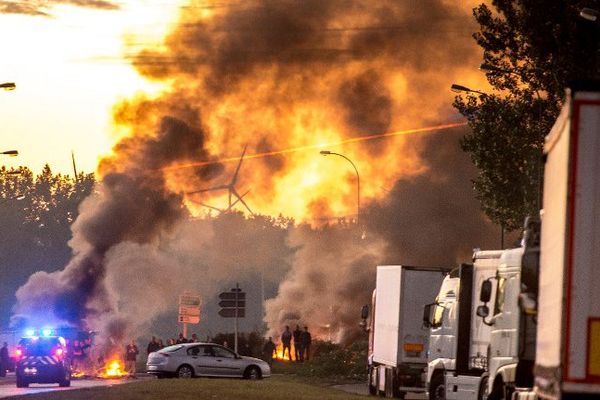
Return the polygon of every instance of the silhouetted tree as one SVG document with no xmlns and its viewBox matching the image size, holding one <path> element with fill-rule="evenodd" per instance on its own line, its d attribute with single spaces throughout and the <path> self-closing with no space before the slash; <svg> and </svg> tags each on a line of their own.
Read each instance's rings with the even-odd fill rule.
<svg viewBox="0 0 600 400">
<path fill-rule="evenodd" d="M 526 215 L 538 212 L 543 177 L 542 154 L 544 136 L 548 133 L 561 107 L 565 88 L 570 80 L 596 78 L 598 68 L 596 56 L 599 34 L 597 25 L 582 20 L 578 14 L 583 7 L 594 7 L 600 10 L 600 1 L 493 0 L 490 6 L 482 4 L 474 9 L 474 16 L 481 28 L 473 37 L 483 49 L 483 62 L 496 68 L 487 72 L 487 79 L 496 91 L 485 95 L 474 94 L 458 96 L 453 104 L 467 119 L 472 131 L 461 143 L 463 149 L 468 152 L 479 171 L 473 186 L 485 212 L 495 223 L 512 230 L 521 227 Z"/>
</svg>

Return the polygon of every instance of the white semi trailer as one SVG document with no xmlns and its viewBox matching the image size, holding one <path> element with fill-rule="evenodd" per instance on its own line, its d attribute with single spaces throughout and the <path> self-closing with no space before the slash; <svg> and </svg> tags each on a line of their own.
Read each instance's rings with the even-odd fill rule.
<svg viewBox="0 0 600 400">
<path fill-rule="evenodd" d="M 533 388 L 523 388 L 518 385 L 514 398 L 520 399 L 555 399 L 560 400 L 600 398 L 600 268 L 597 263 L 600 258 L 600 86 L 596 83 L 575 84 L 569 92 L 561 113 L 551 132 L 546 138 L 544 153 L 546 157 L 543 208 L 541 215 L 541 235 L 539 281 L 539 294 L 522 291 L 523 309 L 533 309 L 537 311 L 537 335 L 533 373 Z"/>
<path fill-rule="evenodd" d="M 372 314 L 370 319 L 369 368 L 369 393 L 392 397 L 403 398 L 407 392 L 426 392 L 424 379 L 427 363 L 429 332 L 423 326 L 420 309 L 434 300 L 440 285 L 450 268 L 399 266 L 377 266 L 376 288 L 373 295 Z M 365 320 L 368 316 L 366 310 L 362 313 Z"/>
<path fill-rule="evenodd" d="M 480 302 L 478 298 L 482 284 L 496 275 L 502 250 L 478 251 L 474 253 L 473 264 L 463 264 L 444 279 L 435 303 L 427 305 L 424 310 L 423 320 L 430 328 L 430 351 L 427 375 L 427 387 L 430 399 L 443 400 L 443 399 L 476 400 L 480 394 L 482 378 L 487 369 L 490 328 L 476 314 Z M 493 285 L 489 297 L 494 298 L 495 291 Z"/>
</svg>

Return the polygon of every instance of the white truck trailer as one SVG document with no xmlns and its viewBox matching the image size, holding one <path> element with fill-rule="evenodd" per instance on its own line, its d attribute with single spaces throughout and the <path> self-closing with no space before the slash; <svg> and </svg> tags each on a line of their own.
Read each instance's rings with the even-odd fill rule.
<svg viewBox="0 0 600 400">
<path fill-rule="evenodd" d="M 596 83 L 575 84 L 567 94 L 567 98 L 560 115 L 552 130 L 546 139 L 544 152 L 546 156 L 543 207 L 541 214 L 541 236 L 539 286 L 539 295 L 537 299 L 530 297 L 530 302 L 537 300 L 537 333 L 533 389 L 517 387 L 514 399 L 555 399 L 560 400 L 600 398 L 600 268 L 597 263 L 600 258 L 600 86 Z"/>
<path fill-rule="evenodd" d="M 480 303 L 478 297 L 482 283 L 495 277 L 502 250 L 475 251 L 472 264 L 463 264 L 444 279 L 435 303 L 427 305 L 424 309 L 423 321 L 430 326 L 430 351 L 427 375 L 427 387 L 430 399 L 443 400 L 441 399 L 474 400 L 479 398 L 482 379 L 487 368 L 488 350 L 490 339 L 490 328 L 476 314 Z M 493 286 L 489 297 L 494 299 L 495 291 Z"/>
<path fill-rule="evenodd" d="M 424 306 L 434 301 L 439 287 L 449 269 L 436 267 L 377 266 L 376 288 L 373 297 L 372 314 L 370 319 L 369 392 L 390 397 L 404 398 L 407 392 L 425 392 L 424 378 L 427 365 L 429 331 L 423 327 L 421 312 Z M 367 318 L 367 314 L 363 312 L 363 318 Z"/>
</svg>

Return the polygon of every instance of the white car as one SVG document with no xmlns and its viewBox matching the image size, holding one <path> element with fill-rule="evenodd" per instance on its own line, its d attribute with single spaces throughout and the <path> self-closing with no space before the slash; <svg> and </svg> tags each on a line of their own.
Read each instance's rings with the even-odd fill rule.
<svg viewBox="0 0 600 400">
<path fill-rule="evenodd" d="M 146 372 L 161 378 L 169 377 L 188 378 L 204 376 L 209 377 L 236 377 L 248 379 L 261 379 L 271 376 L 270 366 L 265 361 L 251 357 L 241 356 L 223 346 L 211 343 L 186 343 L 166 347 L 149 355 L 146 366 Z"/>
</svg>

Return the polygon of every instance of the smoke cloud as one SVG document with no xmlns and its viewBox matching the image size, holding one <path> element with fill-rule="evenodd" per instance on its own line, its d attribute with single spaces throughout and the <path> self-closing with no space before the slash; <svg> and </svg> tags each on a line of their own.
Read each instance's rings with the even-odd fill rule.
<svg viewBox="0 0 600 400">
<path fill-rule="evenodd" d="M 180 196 L 166 189 L 166 183 L 159 169 L 171 164 L 175 160 L 206 159 L 207 154 L 203 147 L 203 132 L 193 129 L 177 119 L 164 116 L 155 134 L 141 133 L 123 140 L 114 148 L 114 157 L 103 161 L 98 168 L 102 178 L 96 187 L 94 193 L 81 204 L 79 216 L 72 226 L 73 237 L 70 243 L 74 256 L 64 270 L 52 273 L 39 272 L 31 276 L 27 283 L 16 292 L 17 302 L 13 322 L 23 319 L 36 325 L 46 324 L 50 322 L 75 326 L 98 326 L 100 319 L 105 327 L 117 327 L 121 325 L 110 319 L 119 308 L 105 281 L 108 261 L 107 255 L 117 244 L 131 242 L 141 245 L 150 245 L 156 243 L 161 235 L 169 233 L 177 222 L 187 215 Z M 122 336 L 125 332 L 109 332 L 114 337 Z"/>
<path fill-rule="evenodd" d="M 340 157 L 320 157 L 317 151 L 300 151 L 244 161 L 236 188 L 251 191 L 245 200 L 261 214 L 291 216 L 304 225 L 272 231 L 260 226 L 261 217 L 245 220 L 238 214 L 225 214 L 215 220 L 189 220 L 207 210 L 199 204 L 227 205 L 227 191 L 188 193 L 228 183 L 237 165 L 225 159 L 238 155 L 247 144 L 249 154 L 329 144 L 370 134 L 441 124 L 452 117 L 447 88 L 455 78 L 473 77 L 478 55 L 471 38 L 471 5 L 442 0 L 303 0 L 250 0 L 242 2 L 191 1 L 161 46 L 130 55 L 134 67 L 149 80 L 162 81 L 169 87 L 157 97 L 141 95 L 119 102 L 114 109 L 114 124 L 124 136 L 97 168 L 101 179 L 95 193 L 81 205 L 81 215 L 73 225 L 73 259 L 62 272 L 34 274 L 17 293 L 16 318 L 52 320 L 78 325 L 84 323 L 116 338 L 146 329 L 153 319 L 168 311 L 177 294 L 190 286 L 211 297 L 221 282 L 230 281 L 232 275 L 249 278 L 261 270 L 270 282 L 281 282 L 277 297 L 268 302 L 266 320 L 273 335 L 286 324 L 307 323 L 318 337 L 347 342 L 360 335 L 357 325 L 360 306 L 369 302 L 377 263 L 450 264 L 468 257 L 472 246 L 486 247 L 490 231 L 471 195 L 469 163 L 457 148 L 458 131 L 422 136 L 403 136 L 330 148 L 353 159 L 361 173 L 362 229 L 351 222 L 354 217 L 356 181 L 354 170 Z M 321 221 L 346 215 L 349 225 L 319 226 Z M 40 313 L 39 304 L 48 306 Z"/>
</svg>

